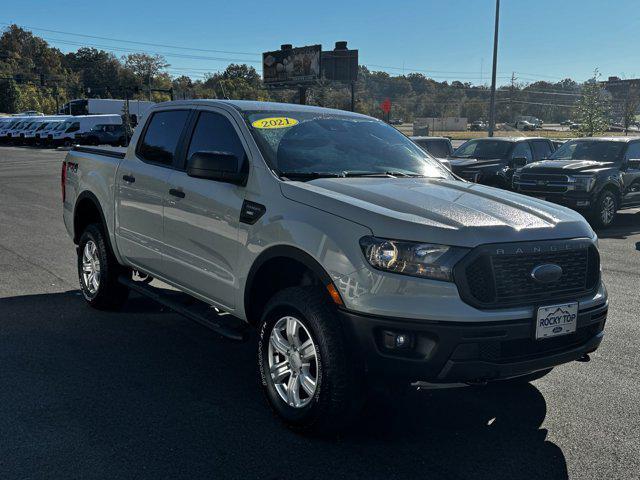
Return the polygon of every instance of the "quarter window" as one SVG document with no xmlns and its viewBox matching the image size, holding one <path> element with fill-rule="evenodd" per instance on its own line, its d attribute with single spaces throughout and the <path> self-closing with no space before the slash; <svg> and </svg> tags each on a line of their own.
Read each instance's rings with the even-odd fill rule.
<svg viewBox="0 0 640 480">
<path fill-rule="evenodd" d="M 155 113 L 150 119 L 149 124 L 138 147 L 137 154 L 145 161 L 167 165 L 172 165 L 176 154 L 180 138 L 189 114 L 189 110 L 175 110 L 171 111 L 164 111 Z"/>
</svg>

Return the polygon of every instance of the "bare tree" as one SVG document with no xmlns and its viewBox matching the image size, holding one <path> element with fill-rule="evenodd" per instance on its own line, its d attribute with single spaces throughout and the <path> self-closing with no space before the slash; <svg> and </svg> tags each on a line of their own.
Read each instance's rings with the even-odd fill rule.
<svg viewBox="0 0 640 480">
<path fill-rule="evenodd" d="M 627 91 L 626 96 L 624 100 L 622 112 L 622 119 L 625 132 L 625 136 L 628 132 L 629 128 L 635 121 L 637 113 L 640 107 L 640 88 L 636 85 L 629 85 Z"/>
</svg>

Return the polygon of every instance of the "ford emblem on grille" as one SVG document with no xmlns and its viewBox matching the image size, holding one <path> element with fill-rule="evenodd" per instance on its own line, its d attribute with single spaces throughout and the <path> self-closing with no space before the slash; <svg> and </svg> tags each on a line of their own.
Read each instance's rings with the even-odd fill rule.
<svg viewBox="0 0 640 480">
<path fill-rule="evenodd" d="M 535 266 L 531 272 L 531 278 L 538 282 L 543 283 L 549 283 L 554 282 L 559 280 L 562 275 L 563 271 L 559 265 L 553 264 L 542 264 L 542 265 Z"/>
</svg>

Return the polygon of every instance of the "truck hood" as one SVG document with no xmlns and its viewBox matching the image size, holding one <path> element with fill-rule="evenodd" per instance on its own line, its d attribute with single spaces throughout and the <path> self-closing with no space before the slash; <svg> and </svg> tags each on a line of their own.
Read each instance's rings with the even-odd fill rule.
<svg viewBox="0 0 640 480">
<path fill-rule="evenodd" d="M 544 201 L 510 192 L 481 185 L 453 180 L 421 178 L 338 178 L 334 179 L 319 179 L 307 182 L 282 182 L 281 187 L 283 195 L 287 198 L 347 219 L 367 227 L 377 236 L 396 239 L 422 241 L 468 247 L 491 243 L 586 237 L 593 237 L 593 231 L 581 215 L 569 209 Z"/>
<path fill-rule="evenodd" d="M 550 172 L 567 174 L 588 173 L 597 173 L 605 169 L 615 168 L 615 163 L 587 160 L 543 160 L 537 162 L 531 163 L 521 169 L 521 173 L 545 173 Z"/>
</svg>

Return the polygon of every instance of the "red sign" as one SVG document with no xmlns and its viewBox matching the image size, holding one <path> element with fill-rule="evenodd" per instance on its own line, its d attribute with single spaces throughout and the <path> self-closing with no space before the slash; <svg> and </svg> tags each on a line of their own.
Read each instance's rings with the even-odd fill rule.
<svg viewBox="0 0 640 480">
<path fill-rule="evenodd" d="M 389 113 L 391 109 L 391 102 L 389 98 L 387 98 L 380 104 L 380 108 L 382 109 L 385 114 L 389 114 Z"/>
</svg>

